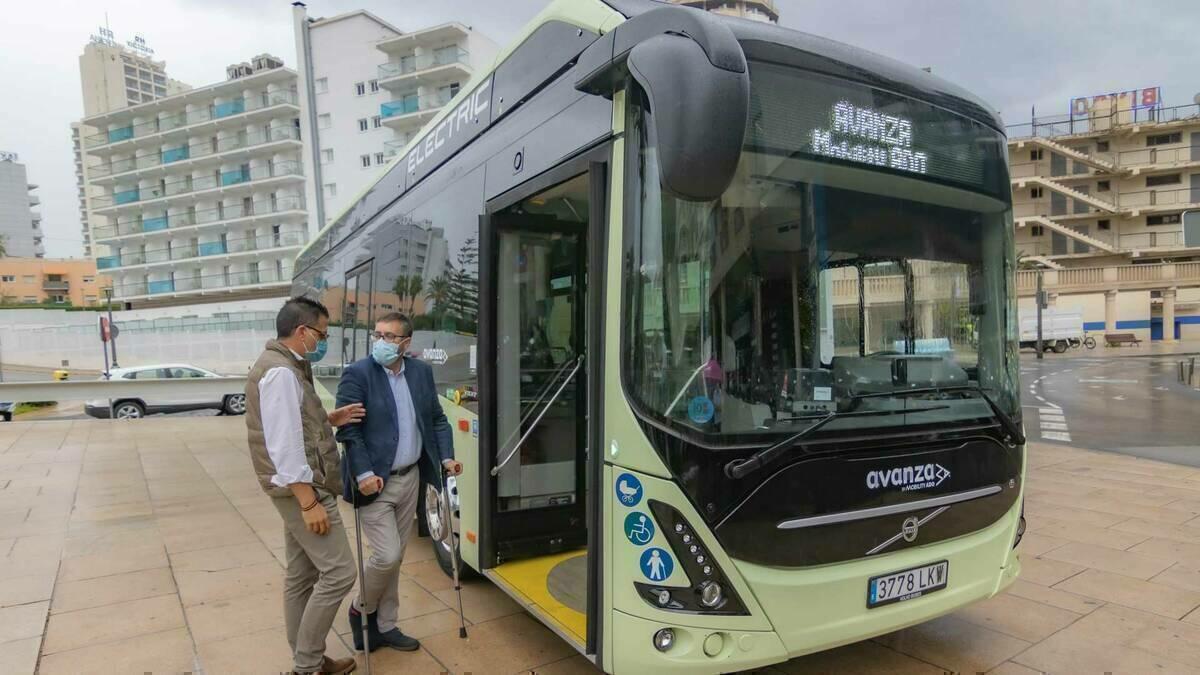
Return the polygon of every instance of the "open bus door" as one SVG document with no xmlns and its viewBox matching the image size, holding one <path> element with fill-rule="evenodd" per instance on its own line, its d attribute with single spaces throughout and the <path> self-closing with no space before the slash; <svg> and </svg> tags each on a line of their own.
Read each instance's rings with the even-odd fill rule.
<svg viewBox="0 0 1200 675">
<path fill-rule="evenodd" d="M 481 512 L 480 565 L 482 572 L 584 653 L 596 653 L 599 569 L 592 540 L 599 536 L 592 484 L 597 471 L 589 465 L 589 442 L 599 422 L 589 383 L 594 299 L 590 297 L 588 262 L 604 188 L 604 165 L 576 162 L 553 171 L 494 201 L 481 221 L 480 242 L 481 296 L 480 421 Z"/>
</svg>

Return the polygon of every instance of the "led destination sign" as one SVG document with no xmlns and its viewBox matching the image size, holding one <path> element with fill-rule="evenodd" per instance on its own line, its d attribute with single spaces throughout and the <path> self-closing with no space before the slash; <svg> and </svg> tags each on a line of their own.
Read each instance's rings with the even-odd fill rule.
<svg viewBox="0 0 1200 675">
<path fill-rule="evenodd" d="M 926 173 L 927 153 L 913 150 L 913 126 L 911 120 L 901 117 L 858 106 L 843 100 L 833 105 L 830 115 L 831 123 L 827 129 L 813 129 L 811 133 L 811 151 L 816 154 L 922 174 Z"/>
<path fill-rule="evenodd" d="M 936 105 L 869 86 L 778 65 L 751 61 L 751 108 L 746 140 L 747 149 L 769 154 L 800 157 L 805 155 L 822 160 L 857 165 L 868 169 L 905 174 L 919 179 L 953 183 L 1005 199 L 1011 192 L 1006 171 L 1006 145 L 1003 136 L 989 126 Z"/>
</svg>

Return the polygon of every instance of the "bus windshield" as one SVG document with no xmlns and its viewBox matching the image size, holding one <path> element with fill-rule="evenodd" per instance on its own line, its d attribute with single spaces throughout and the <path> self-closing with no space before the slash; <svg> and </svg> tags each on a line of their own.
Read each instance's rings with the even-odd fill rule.
<svg viewBox="0 0 1200 675">
<path fill-rule="evenodd" d="M 626 242 L 630 266 L 624 296 L 625 384 L 639 412 L 675 431 L 714 444 L 750 442 L 764 434 L 795 433 L 830 413 L 913 409 L 909 414 L 842 415 L 820 429 L 821 434 L 881 427 L 960 424 L 993 419 L 993 412 L 974 389 L 981 389 L 1014 419 L 1018 414 L 1013 235 L 1004 137 L 996 130 L 943 109 L 885 91 L 770 64 L 751 62 L 751 112 L 736 177 L 721 197 L 713 202 L 686 202 L 662 191 L 648 119 L 654 111 L 635 95 L 630 110 L 637 187 Z"/>
</svg>

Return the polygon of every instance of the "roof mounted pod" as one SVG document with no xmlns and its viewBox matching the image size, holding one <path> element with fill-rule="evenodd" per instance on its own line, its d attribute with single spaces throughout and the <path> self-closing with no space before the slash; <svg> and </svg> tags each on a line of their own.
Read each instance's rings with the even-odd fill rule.
<svg viewBox="0 0 1200 675">
<path fill-rule="evenodd" d="M 711 201 L 719 197 L 732 181 L 743 144 L 749 107 L 749 75 L 743 50 L 730 29 L 721 20 L 706 12 L 684 7 L 662 7 L 634 17 L 597 40 L 580 55 L 576 68 L 584 74 L 576 83 L 576 89 L 595 95 L 611 96 L 630 75 L 647 94 L 650 112 L 647 128 L 650 142 L 656 146 L 661 184 L 668 193 L 689 201 Z"/>
</svg>

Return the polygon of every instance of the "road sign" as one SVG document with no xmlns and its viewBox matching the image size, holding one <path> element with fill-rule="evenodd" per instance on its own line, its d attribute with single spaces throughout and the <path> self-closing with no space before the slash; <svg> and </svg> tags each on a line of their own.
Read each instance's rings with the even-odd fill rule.
<svg viewBox="0 0 1200 675">
<path fill-rule="evenodd" d="M 101 316 L 99 319 L 99 331 L 102 342 L 107 343 L 111 338 L 110 325 L 106 317 Z"/>
</svg>

